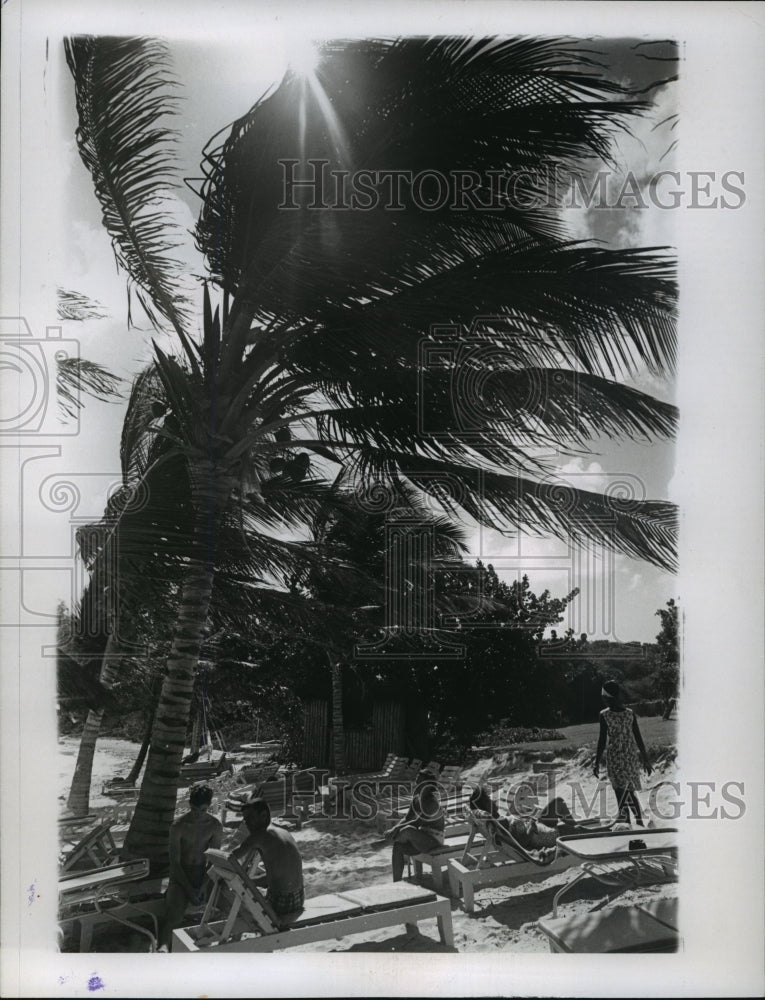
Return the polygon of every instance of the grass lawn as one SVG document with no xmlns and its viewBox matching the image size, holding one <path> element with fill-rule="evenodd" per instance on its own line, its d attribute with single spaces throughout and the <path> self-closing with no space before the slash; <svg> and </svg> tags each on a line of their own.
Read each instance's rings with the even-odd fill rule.
<svg viewBox="0 0 765 1000">
<path fill-rule="evenodd" d="M 558 730 L 565 736 L 565 740 L 547 740 L 517 744 L 513 748 L 522 748 L 532 750 L 550 750 L 565 753 L 571 750 L 588 746 L 594 749 L 597 744 L 599 733 L 599 722 L 594 722 L 561 728 Z M 673 719 L 665 721 L 660 716 L 639 718 L 638 723 L 647 749 L 654 745 L 667 746 L 676 744 L 677 728 L 677 721 Z"/>
</svg>

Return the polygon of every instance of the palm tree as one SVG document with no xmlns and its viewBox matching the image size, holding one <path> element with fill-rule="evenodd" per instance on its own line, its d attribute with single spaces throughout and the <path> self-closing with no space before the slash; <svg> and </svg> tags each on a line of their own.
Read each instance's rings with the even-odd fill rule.
<svg viewBox="0 0 765 1000">
<path fill-rule="evenodd" d="M 424 502 L 422 494 L 403 485 L 394 511 L 365 509 L 364 498 L 345 489 L 337 482 L 331 504 L 324 505 L 311 525 L 311 540 L 319 557 L 306 564 L 302 586 L 315 604 L 317 623 L 312 623 L 312 635 L 304 640 L 323 648 L 330 668 L 334 770 L 342 775 L 346 770 L 343 706 L 343 673 L 352 666 L 353 652 L 365 633 L 380 633 L 392 640 L 383 653 L 388 658 L 404 658 L 437 642 L 437 633 L 424 636 L 426 621 L 389 623 L 385 618 L 386 602 L 399 605 L 424 576 L 438 567 L 457 564 L 466 548 L 463 529 L 452 520 L 435 514 Z M 396 516 L 399 556 L 396 573 L 390 574 L 386 561 L 390 554 L 386 529 L 390 515 Z M 441 603 L 440 611 L 453 613 L 468 608 L 470 601 L 459 595 Z M 413 623 L 420 633 L 413 649 L 409 633 Z"/>
<path fill-rule="evenodd" d="M 173 453 L 167 438 L 161 431 L 173 424 L 156 370 L 151 366 L 136 377 L 128 401 L 120 446 L 122 485 L 110 498 L 101 521 L 78 529 L 79 551 L 91 577 L 76 617 L 80 635 L 93 637 L 85 649 L 65 648 L 72 659 L 101 662 L 96 684 L 89 689 L 90 706 L 84 726 L 67 806 L 75 816 L 88 813 L 92 767 L 96 744 L 106 709 L 115 705 L 118 688 L 135 652 L 134 632 L 140 616 L 151 618 L 143 633 L 162 632 L 162 625 L 173 613 L 186 562 L 196 550 L 185 463 Z M 293 569 L 296 547 L 273 539 L 252 542 L 249 512 L 238 510 L 238 523 L 221 523 L 219 537 L 222 564 L 218 569 L 210 613 L 213 629 L 228 626 L 256 610 L 262 613 L 269 601 L 284 605 L 288 596 L 256 583 L 259 568 L 278 573 Z M 279 500 L 270 502 L 270 519 L 292 526 L 320 509 L 331 509 L 331 498 L 320 482 L 305 483 L 282 484 Z M 301 566 L 312 566 L 312 553 L 300 548 Z M 260 559 L 252 560 L 253 543 Z"/>
<path fill-rule="evenodd" d="M 284 211 L 284 161 L 326 160 L 330 169 L 462 171 L 539 171 L 530 186 L 544 188 L 544 167 L 562 164 L 575 171 L 585 158 L 608 158 L 613 132 L 642 110 L 576 46 L 553 40 L 420 38 L 326 44 L 316 71 L 287 74 L 281 84 L 234 124 L 222 146 L 205 153 L 196 239 L 222 300 L 216 310 L 205 287 L 200 337 L 194 335 L 190 304 L 181 295 L 172 229 L 160 210 L 171 164 L 172 136 L 158 118 L 172 107 L 166 48 L 156 40 L 76 37 L 64 43 L 77 94 L 79 152 L 91 174 L 118 260 L 150 319 L 176 334 L 175 355 L 155 344 L 154 370 L 169 408 L 155 433 L 170 445 L 160 461 L 183 464 L 194 544 L 184 558 L 177 620 L 141 793 L 125 846 L 158 860 L 166 855 L 195 671 L 220 558 L 219 527 L 239 511 L 260 528 L 251 535 L 263 566 L 295 554 L 263 530 L 279 513 L 281 488 L 338 468 L 349 485 L 401 494 L 405 486 L 433 495 L 449 514 L 467 514 L 484 524 L 547 531 L 583 544 L 593 540 L 664 567 L 672 566 L 674 511 L 666 502 L 619 503 L 590 491 L 568 490 L 563 501 L 539 453 L 551 444 L 581 449 L 600 435 L 649 439 L 673 433 L 675 409 L 623 384 L 641 368 L 663 375 L 674 363 L 674 285 L 670 263 L 662 252 L 609 250 L 566 242 L 554 212 L 504 202 L 500 212 L 488 212 L 470 202 L 461 210 L 426 211 L 404 192 L 402 211 Z M 455 349 L 436 369 L 424 371 L 421 343 L 435 327 L 470 329 L 474 355 L 466 362 Z M 493 356 L 491 378 L 479 378 L 480 428 L 462 426 L 455 418 L 456 395 L 488 353 Z"/>
</svg>

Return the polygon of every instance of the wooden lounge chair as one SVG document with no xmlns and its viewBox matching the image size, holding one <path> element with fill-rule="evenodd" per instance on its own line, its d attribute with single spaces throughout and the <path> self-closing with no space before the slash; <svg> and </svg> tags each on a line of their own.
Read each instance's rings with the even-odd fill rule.
<svg viewBox="0 0 765 1000">
<path fill-rule="evenodd" d="M 102 784 L 102 794 L 108 797 L 121 799 L 125 799 L 138 796 L 140 789 L 134 782 L 129 782 L 125 779 L 121 778 L 114 778 Z"/>
<path fill-rule="evenodd" d="M 83 837 L 66 856 L 61 866 L 62 872 L 68 872 L 77 870 L 102 868 L 117 859 L 118 850 L 111 833 L 111 824 L 100 824 Z"/>
<path fill-rule="evenodd" d="M 485 813 L 473 810 L 468 819 L 470 831 L 461 859 L 451 859 L 447 868 L 451 895 L 457 898 L 462 897 L 464 909 L 471 914 L 474 909 L 474 893 L 478 889 L 494 885 L 516 884 L 542 878 L 580 863 L 569 855 L 557 856 L 551 853 L 548 858 L 543 860 L 523 848 L 517 841 L 496 819 Z"/>
<path fill-rule="evenodd" d="M 76 933 L 79 941 L 79 951 L 85 952 L 90 950 L 94 930 L 101 925 L 115 921 L 148 936 L 151 950 L 157 946 L 157 916 L 162 912 L 164 905 L 160 882 L 156 879 L 148 883 L 149 859 L 140 859 L 129 862 L 117 863 L 87 871 L 62 874 L 59 879 L 59 924 L 63 934 Z M 148 917 L 150 924 L 149 931 L 136 921 L 145 922 Z"/>
<path fill-rule="evenodd" d="M 228 810 L 241 814 L 242 804 L 252 795 L 256 795 L 264 799 L 268 804 L 272 815 L 281 816 L 294 821 L 299 829 L 310 816 L 310 811 L 321 799 L 321 784 L 323 776 L 328 772 L 324 769 L 300 769 L 278 775 L 274 772 L 264 780 L 236 788 L 226 798 L 223 806 L 222 819 L 223 825 L 231 825 L 227 818 Z"/>
<path fill-rule="evenodd" d="M 365 810 L 377 802 L 373 817 L 380 832 L 385 832 L 378 817 L 389 816 L 402 809 L 404 814 L 411 802 L 417 779 L 422 769 L 422 760 L 414 759 L 402 770 L 399 765 L 394 765 L 393 772 L 390 776 L 384 778 L 376 777 L 365 778 L 354 783 L 346 790 L 349 794 L 352 802 L 358 795 L 360 790 L 363 794 L 361 815 L 354 818 L 366 818 Z"/>
<path fill-rule="evenodd" d="M 224 801 L 221 820 L 224 825 L 232 825 L 227 819 L 228 810 L 241 814 L 242 804 L 251 796 L 256 796 L 266 801 L 273 816 L 284 816 L 287 810 L 287 788 L 284 774 L 264 781 L 244 786 L 229 794 Z M 238 823 L 240 816 L 233 822 Z"/>
<path fill-rule="evenodd" d="M 470 833 L 458 833 L 445 836 L 444 844 L 428 852 L 410 856 L 414 866 L 415 878 L 422 879 L 424 865 L 428 866 L 435 884 L 442 893 L 451 895 L 451 884 L 447 876 L 450 864 L 453 860 L 463 856 L 470 838 Z"/>
<path fill-rule="evenodd" d="M 181 764 L 179 782 L 183 785 L 218 777 L 226 771 L 233 773 L 233 767 L 225 752 L 218 759 L 207 761 L 200 761 Z"/>
<path fill-rule="evenodd" d="M 75 815 L 66 815 L 58 817 L 58 824 L 60 832 L 66 832 L 91 823 L 97 819 L 96 813 L 89 813 L 81 816 Z"/>
<path fill-rule="evenodd" d="M 370 782 L 397 781 L 401 779 L 409 767 L 409 758 L 390 754 L 386 758 L 381 771 L 351 775 L 340 775 L 328 778 L 328 784 L 331 788 L 334 785 L 343 788 L 352 787 L 360 782 Z"/>
<path fill-rule="evenodd" d="M 410 769 L 408 758 L 395 755 L 391 760 L 390 754 L 386 766 L 381 772 L 351 776 L 337 776 L 328 779 L 329 792 L 335 792 L 338 798 L 343 804 L 343 812 L 353 809 L 353 799 L 360 794 L 364 799 L 385 797 L 387 789 L 391 789 L 390 795 L 400 795 L 413 785 L 406 777 Z"/>
<path fill-rule="evenodd" d="M 405 883 L 390 883 L 325 895 L 306 900 L 304 909 L 298 914 L 279 918 L 238 862 L 221 851 L 209 850 L 205 853 L 210 863 L 210 872 L 216 880 L 216 888 L 199 925 L 178 929 L 173 932 L 173 952 L 268 952 L 403 924 L 415 924 L 420 920 L 437 918 L 441 942 L 449 947 L 453 946 L 450 902 L 436 894 Z M 234 900 L 225 919 L 212 921 L 211 917 L 221 905 L 217 887 L 227 887 Z"/>
<path fill-rule="evenodd" d="M 447 765 L 441 769 L 438 780 L 440 785 L 446 789 L 458 786 L 462 768 L 456 765 Z"/>
<path fill-rule="evenodd" d="M 657 903 L 640 906 L 619 906 L 566 918 L 546 918 L 539 921 L 538 926 L 548 939 L 551 951 L 572 953 L 661 952 L 677 952 L 681 942 L 677 927 L 677 900 L 662 900 Z"/>
<path fill-rule="evenodd" d="M 471 790 L 467 787 L 463 789 L 459 789 L 441 797 L 441 802 L 445 817 L 446 828 L 445 833 L 452 836 L 469 833 L 467 814 Z M 395 801 L 387 800 L 383 797 L 380 801 L 380 805 L 376 817 L 376 828 L 382 834 L 386 833 L 389 828 L 404 818 L 412 802 L 412 794 Z"/>
<path fill-rule="evenodd" d="M 250 765 L 245 765 L 236 773 L 235 778 L 238 784 L 245 784 L 250 785 L 264 782 L 277 774 L 280 766 L 278 762 L 269 762 L 264 764 Z"/>
</svg>

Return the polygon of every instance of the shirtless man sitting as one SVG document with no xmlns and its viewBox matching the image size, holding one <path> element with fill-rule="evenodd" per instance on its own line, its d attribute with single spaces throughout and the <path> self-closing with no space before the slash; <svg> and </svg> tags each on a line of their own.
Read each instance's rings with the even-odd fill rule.
<svg viewBox="0 0 765 1000">
<path fill-rule="evenodd" d="M 189 811 L 174 822 L 170 832 L 170 865 L 169 882 L 165 898 L 165 913 L 160 934 L 161 950 L 170 949 L 173 929 L 182 925 L 183 917 L 189 903 L 198 908 L 204 905 L 208 884 L 204 852 L 209 848 L 220 848 L 223 838 L 223 827 L 219 820 L 207 813 L 214 794 L 209 785 L 203 784 L 192 787 L 189 798 Z"/>
<path fill-rule="evenodd" d="M 304 904 L 304 891 L 302 871 L 302 860 L 297 844 L 289 832 L 279 827 L 270 826 L 271 816 L 267 802 L 259 797 L 245 802 L 242 808 L 242 815 L 248 831 L 248 836 L 231 854 L 239 861 L 256 849 L 260 852 L 265 872 L 261 879 L 255 878 L 254 882 L 263 881 L 267 888 L 266 899 L 276 913 L 281 917 L 302 911 Z"/>
</svg>

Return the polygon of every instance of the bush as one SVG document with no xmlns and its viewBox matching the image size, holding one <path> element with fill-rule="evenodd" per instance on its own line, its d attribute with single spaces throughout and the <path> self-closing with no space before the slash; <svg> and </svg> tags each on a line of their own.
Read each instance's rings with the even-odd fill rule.
<svg viewBox="0 0 765 1000">
<path fill-rule="evenodd" d="M 493 746 L 498 746 L 550 740 L 564 740 L 565 736 L 557 730 L 537 727 L 508 727 L 500 725 L 493 727 L 488 731 L 476 735 L 475 739 L 476 745 Z"/>
</svg>

